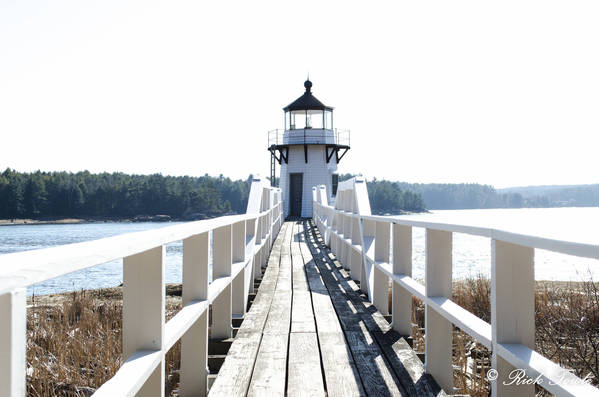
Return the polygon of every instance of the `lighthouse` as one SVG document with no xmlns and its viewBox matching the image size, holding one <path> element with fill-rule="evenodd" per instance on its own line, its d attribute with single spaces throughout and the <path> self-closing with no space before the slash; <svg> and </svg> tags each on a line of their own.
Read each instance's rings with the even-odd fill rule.
<svg viewBox="0 0 599 397">
<path fill-rule="evenodd" d="M 304 84 L 305 92 L 300 97 L 284 108 L 284 130 L 269 131 L 268 149 L 271 154 L 271 181 L 275 181 L 275 169 L 277 161 L 280 166 L 280 186 L 283 196 L 285 217 L 291 217 L 295 218 L 312 216 L 312 187 L 319 185 L 326 185 L 329 202 L 335 201 L 338 179 L 337 167 L 340 161 L 350 148 L 349 131 L 334 129 L 333 118 L 333 107 L 326 106 L 312 94 L 312 81 L 306 80 Z"/>
</svg>

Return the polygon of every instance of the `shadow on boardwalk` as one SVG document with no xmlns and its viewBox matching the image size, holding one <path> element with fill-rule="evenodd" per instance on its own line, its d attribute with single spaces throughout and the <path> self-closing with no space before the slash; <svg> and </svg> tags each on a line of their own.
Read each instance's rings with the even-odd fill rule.
<svg viewBox="0 0 599 397">
<path fill-rule="evenodd" d="M 325 246 L 318 231 L 309 219 L 286 221 L 274 244 L 255 299 L 245 318 L 210 391 L 210 395 L 225 396 L 324 396 L 335 397 L 358 396 L 437 396 L 444 395 L 432 378 L 424 373 L 422 363 L 403 337 L 393 330 L 383 316 L 367 301 L 357 285 Z"/>
</svg>

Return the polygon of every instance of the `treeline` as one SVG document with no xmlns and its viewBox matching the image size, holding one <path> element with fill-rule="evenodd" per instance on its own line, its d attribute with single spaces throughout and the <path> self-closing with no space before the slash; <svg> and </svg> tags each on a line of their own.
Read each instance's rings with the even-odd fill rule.
<svg viewBox="0 0 599 397">
<path fill-rule="evenodd" d="M 543 186 L 523 187 L 496 189 L 492 186 L 479 184 L 440 184 L 432 183 L 426 184 L 399 182 L 373 179 L 367 182 L 372 212 L 378 213 L 399 213 L 403 211 L 418 212 L 425 210 L 510 208 L 529 208 L 579 206 L 599 206 L 599 184 L 587 185 Z M 342 174 L 339 180 L 345 180 L 351 178 L 352 174 Z"/>
<path fill-rule="evenodd" d="M 372 180 L 367 180 L 367 186 L 371 207 L 371 211 L 375 214 L 399 214 L 403 212 L 422 212 L 426 210 L 426 206 L 421 194 L 401 187 L 399 182 L 393 182 L 385 180 L 378 180 L 375 178 Z M 347 180 L 354 176 L 350 174 L 343 174 L 339 176 L 339 181 Z"/>
<path fill-rule="evenodd" d="M 159 174 L 149 175 L 130 175 L 122 173 L 109 173 L 93 174 L 87 171 L 75 173 L 61 172 L 47 172 L 21 173 L 7 168 L 0 176 L 0 219 L 23 218 L 85 217 L 112 218 L 128 218 L 140 215 L 167 215 L 179 219 L 191 219 L 222 215 L 228 213 L 244 213 L 246 209 L 251 177 L 246 180 L 232 180 L 223 176 L 181 177 L 163 176 Z"/>
<path fill-rule="evenodd" d="M 490 185 L 474 184 L 416 184 L 412 183 L 379 181 L 375 180 L 369 184 L 369 191 L 371 185 L 385 183 L 389 184 L 398 191 L 404 192 L 411 192 L 421 197 L 425 207 L 430 210 L 461 209 L 519 208 L 538 208 L 576 206 L 599 206 L 599 185 L 548 186 L 544 187 L 511 188 L 499 190 Z"/>
<path fill-rule="evenodd" d="M 408 189 L 421 195 L 425 203 L 427 209 L 467 209 L 490 208 L 519 208 L 529 206 L 539 206 L 525 200 L 521 194 L 517 193 L 500 193 L 493 187 L 489 185 L 473 184 L 416 184 L 401 182 L 397 185 L 403 189 Z"/>
<path fill-rule="evenodd" d="M 554 207 L 559 206 L 577 206 L 581 207 L 592 206 L 599 206 L 599 184 L 591 184 L 587 185 L 557 185 L 518 187 L 502 189 L 497 190 L 501 193 L 509 193 L 520 194 L 523 198 L 524 202 L 534 206 Z"/>
</svg>

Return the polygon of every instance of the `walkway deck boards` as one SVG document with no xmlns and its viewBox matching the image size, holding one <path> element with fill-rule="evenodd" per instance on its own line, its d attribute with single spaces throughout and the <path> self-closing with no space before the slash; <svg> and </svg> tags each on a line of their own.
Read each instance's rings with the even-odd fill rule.
<svg viewBox="0 0 599 397">
<path fill-rule="evenodd" d="M 309 221 L 292 221 L 284 224 L 273 246 L 265 273 L 253 304 L 248 312 L 210 391 L 211 396 L 443 396 L 436 382 L 424 373 L 422 364 L 405 340 L 392 329 L 384 318 L 361 294 L 358 288 L 324 245 L 318 232 Z"/>
</svg>

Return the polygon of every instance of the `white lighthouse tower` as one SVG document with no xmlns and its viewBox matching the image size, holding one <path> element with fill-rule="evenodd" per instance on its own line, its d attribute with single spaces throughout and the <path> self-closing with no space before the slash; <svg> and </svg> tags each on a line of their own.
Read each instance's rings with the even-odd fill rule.
<svg viewBox="0 0 599 397">
<path fill-rule="evenodd" d="M 286 217 L 312 217 L 312 186 L 326 185 L 330 203 L 336 195 L 338 179 L 337 167 L 339 162 L 349 149 L 349 131 L 334 130 L 333 121 L 333 108 L 325 105 L 316 98 L 311 92 L 312 84 L 308 79 L 304 84 L 305 90 L 303 95 L 283 109 L 285 116 L 285 130 L 269 131 L 269 150 L 271 154 L 271 181 L 275 181 L 275 160 L 281 165 L 280 182 L 284 203 L 284 213 Z"/>
</svg>

